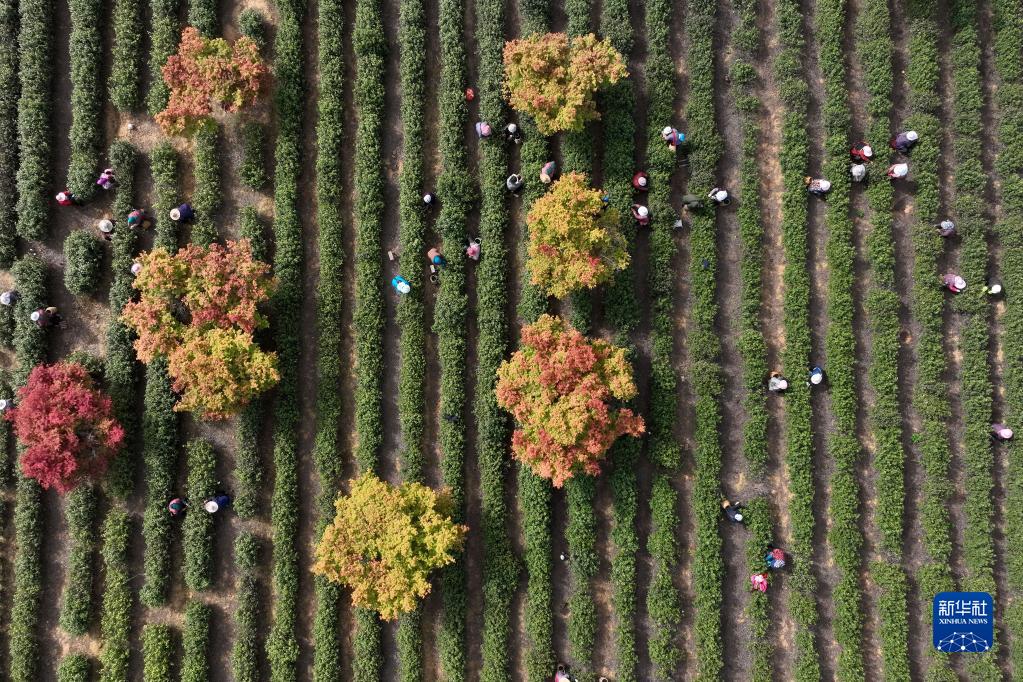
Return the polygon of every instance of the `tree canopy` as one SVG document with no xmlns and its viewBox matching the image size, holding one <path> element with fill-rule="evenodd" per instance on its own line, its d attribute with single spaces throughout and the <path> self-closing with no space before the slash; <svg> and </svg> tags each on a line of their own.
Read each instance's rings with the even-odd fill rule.
<svg viewBox="0 0 1023 682">
<path fill-rule="evenodd" d="M 4 415 L 12 423 L 16 437 L 25 448 L 20 460 L 24 476 L 37 480 L 43 488 L 54 488 L 64 494 L 86 479 L 98 479 L 105 473 L 110 462 L 123 446 L 125 431 L 113 415 L 111 399 L 97 388 L 85 367 L 78 363 L 65 362 L 53 365 L 38 365 L 31 372 L 25 386 L 18 390 L 18 404 Z"/>
<path fill-rule="evenodd" d="M 279 380 L 275 354 L 260 350 L 252 335 L 256 331 L 269 323 L 258 307 L 267 300 L 276 283 L 269 275 L 269 266 L 253 258 L 249 241 L 243 240 L 205 248 L 193 244 L 173 254 L 161 247 L 139 257 L 142 268 L 133 282 L 141 297 L 126 306 L 123 313 L 124 322 L 138 334 L 135 346 L 140 361 L 148 363 L 159 357 L 166 358 L 174 389 L 182 395 L 175 410 L 196 412 L 208 419 L 221 419 L 235 413 L 256 395 L 272 386 Z"/>
<path fill-rule="evenodd" d="M 542 288 L 547 294 L 562 298 L 576 290 L 593 288 L 610 280 L 615 271 L 627 268 L 629 261 L 626 240 L 620 230 L 620 216 L 617 210 L 604 207 L 600 192 L 589 187 L 587 177 L 580 173 L 568 173 L 555 182 L 551 191 L 535 201 L 527 217 L 529 232 L 528 257 L 532 283 Z"/>
<path fill-rule="evenodd" d="M 377 611 L 382 619 L 391 620 L 415 608 L 417 600 L 430 593 L 428 573 L 455 561 L 454 553 L 461 547 L 467 528 L 451 521 L 449 497 L 416 482 L 393 486 L 368 473 L 352 481 L 349 494 L 340 496 L 335 503 L 336 514 L 334 520 L 325 530 L 316 551 L 315 573 L 351 588 L 353 603 L 358 606 Z"/>
<path fill-rule="evenodd" d="M 504 50 L 505 79 L 504 84 L 505 96 L 514 110 L 533 117 L 540 132 L 547 136 L 562 131 L 581 131 L 587 121 L 600 118 L 594 95 L 599 89 L 615 83 L 628 74 L 621 55 L 613 48 L 609 40 L 600 40 L 591 34 L 570 39 L 563 33 L 547 33 L 506 42 Z"/>
<path fill-rule="evenodd" d="M 637 436 L 644 432 L 644 420 L 627 408 L 615 408 L 615 402 L 629 400 L 636 394 L 631 365 L 625 358 L 625 350 L 600 339 L 590 340 L 559 318 L 544 314 L 537 322 L 522 329 L 521 348 L 498 369 L 497 399 L 500 406 L 512 414 L 516 422 L 512 445 L 514 456 L 559 488 L 577 473 L 600 474 L 600 463 L 611 444 L 622 434 Z"/>
<path fill-rule="evenodd" d="M 256 101 L 267 80 L 269 69 L 260 56 L 257 44 L 248 37 L 239 37 L 233 45 L 222 38 L 205 38 L 195 27 L 187 27 L 182 33 L 177 53 L 169 57 L 162 69 L 163 78 L 170 90 L 170 96 L 166 108 L 156 115 L 156 120 L 166 134 L 180 134 L 192 132 L 198 124 L 212 114 L 214 102 L 232 113 Z"/>
</svg>

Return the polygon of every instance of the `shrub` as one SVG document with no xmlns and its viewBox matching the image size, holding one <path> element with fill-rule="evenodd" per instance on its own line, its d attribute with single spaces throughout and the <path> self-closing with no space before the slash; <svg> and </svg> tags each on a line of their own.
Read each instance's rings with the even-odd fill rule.
<svg viewBox="0 0 1023 682">
<path fill-rule="evenodd" d="M 89 682 L 90 678 L 90 661 L 84 654 L 68 654 L 63 658 L 57 671 L 57 682 Z"/>
<path fill-rule="evenodd" d="M 187 23 L 192 27 L 199 31 L 204 37 L 213 38 L 220 30 L 218 16 L 218 2 L 215 0 L 192 0 L 188 5 Z"/>
<path fill-rule="evenodd" d="M 71 73 L 71 107 L 72 119 L 69 137 L 71 146 L 66 185 L 79 200 L 87 200 L 93 197 L 97 189 L 96 176 L 98 170 L 103 127 L 101 119 L 102 91 L 100 84 L 100 69 L 102 62 L 102 48 L 103 4 L 98 0 L 74 0 L 69 2 L 71 19 L 70 53 Z"/>
<path fill-rule="evenodd" d="M 182 524 L 185 585 L 191 590 L 196 591 L 208 590 L 212 587 L 213 577 L 213 540 L 214 516 L 201 509 L 200 504 L 215 495 L 217 482 L 215 473 L 216 457 L 212 445 L 206 440 L 197 439 L 189 442 L 187 446 L 188 478 L 186 488 L 186 495 L 193 505 L 191 512 L 185 515 Z"/>
<path fill-rule="evenodd" d="M 185 624 L 183 636 L 183 656 L 181 668 L 181 682 L 205 682 L 210 679 L 210 632 L 213 610 L 211 606 L 198 600 L 193 600 L 188 603 L 185 612 Z"/>
<path fill-rule="evenodd" d="M 615 411 L 610 403 L 632 399 L 636 392 L 624 351 L 601 340 L 589 341 L 558 318 L 544 315 L 533 325 L 522 328 L 521 349 L 498 369 L 497 397 L 499 405 L 510 412 L 518 423 L 511 443 L 516 458 L 532 467 L 539 476 L 552 479 L 554 487 L 559 487 L 575 474 L 597 475 L 600 470 L 599 461 L 615 439 L 624 434 L 639 436 L 644 430 L 643 419 L 626 407 Z"/>
<path fill-rule="evenodd" d="M 259 547 L 257 538 L 244 530 L 238 536 L 235 542 L 234 550 L 237 569 L 237 606 L 235 612 L 235 634 L 231 656 L 233 678 L 241 682 L 254 682 L 261 679 L 260 674 L 262 624 L 261 620 L 263 611 L 260 588 Z"/>
<path fill-rule="evenodd" d="M 367 472 L 350 483 L 349 493 L 337 498 L 335 520 L 326 528 L 317 548 L 314 572 L 351 588 L 353 602 L 356 606 L 377 611 L 383 619 L 391 620 L 415 608 L 415 601 L 430 593 L 430 585 L 426 578 L 430 572 L 454 562 L 454 553 L 462 544 L 467 527 L 456 525 L 450 518 L 450 498 L 418 483 L 407 483 L 394 488 Z"/>
<path fill-rule="evenodd" d="M 268 180 L 264 158 L 266 143 L 266 133 L 263 125 L 255 121 L 249 121 L 242 125 L 243 155 L 242 163 L 239 171 L 240 179 L 245 186 L 258 191 L 264 188 Z"/>
<path fill-rule="evenodd" d="M 256 308 L 273 291 L 274 281 L 267 276 L 270 267 L 252 258 L 251 247 L 245 240 L 221 246 L 215 243 L 205 249 L 192 245 L 173 255 L 160 247 L 141 257 L 142 269 L 133 282 L 142 297 L 125 305 L 122 319 L 140 336 L 134 345 L 141 361 L 149 363 L 158 358 L 166 358 L 175 389 L 182 394 L 182 400 L 174 408 L 179 411 L 194 411 L 208 419 L 222 419 L 235 413 L 256 395 L 278 381 L 274 354 L 261 352 L 252 336 L 254 331 L 267 325 L 267 320 Z"/>
<path fill-rule="evenodd" d="M 181 29 L 179 17 L 179 0 L 150 0 L 151 34 L 151 44 L 149 62 L 149 74 L 150 88 L 147 98 L 147 107 L 149 115 L 154 116 L 166 107 L 169 96 L 169 90 L 162 75 L 162 69 L 170 56 L 174 53 L 179 41 Z"/>
<path fill-rule="evenodd" d="M 530 260 L 529 269 L 532 282 L 551 295 L 561 298 L 576 290 L 593 288 L 608 281 L 615 271 L 627 267 L 629 260 L 624 237 L 618 230 L 619 214 L 615 208 L 605 209 L 599 190 L 589 189 L 585 175 L 570 172 L 554 183 L 552 190 L 534 203 L 527 216 L 530 238 L 528 253 Z"/>
<path fill-rule="evenodd" d="M 265 19 L 263 15 L 260 11 L 253 8 L 246 8 L 240 13 L 238 21 L 239 29 L 240 33 L 254 42 L 261 51 L 265 47 L 266 39 L 266 34 Z M 339 14 L 335 19 L 335 25 L 340 25 L 336 23 L 340 18 Z"/>
<path fill-rule="evenodd" d="M 18 142 L 19 67 L 18 48 L 18 3 L 13 0 L 6 0 L 0 4 L 0 267 L 10 268 L 16 256 L 17 221 L 16 208 L 17 202 Z"/>
<path fill-rule="evenodd" d="M 52 197 L 49 192 L 52 174 L 51 142 L 53 6 L 44 0 L 27 0 L 19 3 L 20 29 L 17 42 L 19 62 L 20 94 L 17 112 L 20 159 L 17 175 L 17 233 L 24 239 L 39 240 L 45 236 L 49 220 Z"/>
<path fill-rule="evenodd" d="M 24 475 L 38 481 L 43 488 L 53 487 L 64 494 L 86 479 L 98 479 L 106 470 L 110 461 L 123 445 L 124 430 L 112 415 L 110 398 L 95 388 L 92 379 L 81 365 L 64 363 L 49 366 L 41 365 L 32 370 L 27 385 L 18 391 L 18 405 L 4 414 L 5 418 L 13 423 L 16 436 L 25 449 L 21 457 L 21 465 Z"/>
<path fill-rule="evenodd" d="M 170 626 L 150 623 L 143 626 L 142 634 L 143 678 L 148 682 L 172 682 L 173 677 L 174 633 Z"/>
<path fill-rule="evenodd" d="M 94 486 L 78 486 L 67 495 L 66 512 L 69 540 L 66 578 L 61 601 L 60 626 L 71 635 L 84 635 L 89 629 L 92 610 L 93 570 L 93 554 L 96 548 L 96 518 L 97 496 Z"/>
<path fill-rule="evenodd" d="M 142 46 L 143 31 L 138 30 L 143 20 L 143 0 L 114 0 L 111 21 L 113 25 L 113 38 L 109 87 L 110 100 L 117 109 L 122 112 L 134 111 L 141 104 L 140 75 L 143 53 Z"/>
<path fill-rule="evenodd" d="M 269 70 L 260 57 L 258 47 L 249 39 L 243 36 L 232 45 L 222 38 L 206 39 L 196 29 L 189 27 L 183 31 L 177 53 L 170 56 L 162 69 L 163 78 L 169 89 L 169 98 L 165 109 L 154 117 L 167 134 L 181 134 L 194 132 L 197 126 L 213 113 L 213 104 L 221 105 L 227 112 L 236 112 L 255 103 L 267 79 Z"/>
<path fill-rule="evenodd" d="M 101 671 L 100 682 L 116 682 L 128 679 L 128 668 L 131 644 L 130 635 L 131 626 L 132 590 L 129 583 L 128 546 L 131 527 L 130 520 L 124 511 L 115 507 L 108 512 L 103 528 L 103 547 L 102 551 L 105 579 L 102 601 L 101 621 L 102 647 L 100 654 Z"/>
<path fill-rule="evenodd" d="M 208 247 L 216 240 L 217 230 L 215 222 L 221 203 L 221 185 L 220 170 L 221 160 L 219 151 L 220 139 L 220 128 L 215 122 L 209 122 L 198 129 L 194 137 L 195 153 L 194 173 L 195 187 L 192 202 L 197 215 L 191 231 L 191 241 L 199 246 Z"/>
<path fill-rule="evenodd" d="M 504 91 L 509 102 L 516 111 L 528 114 L 534 119 L 540 132 L 545 135 L 567 130 L 581 130 L 586 121 L 599 118 L 594 95 L 599 89 L 613 84 L 628 74 L 621 57 L 607 40 L 599 40 L 592 34 L 576 37 L 571 40 L 563 33 L 550 33 L 511 41 L 506 44 L 504 51 L 505 76 Z"/>
<path fill-rule="evenodd" d="M 65 262 L 64 281 L 66 288 L 73 294 L 79 295 L 93 292 L 99 284 L 101 273 L 103 257 L 102 242 L 87 230 L 81 229 L 72 231 L 64 241 L 64 258 Z"/>
</svg>

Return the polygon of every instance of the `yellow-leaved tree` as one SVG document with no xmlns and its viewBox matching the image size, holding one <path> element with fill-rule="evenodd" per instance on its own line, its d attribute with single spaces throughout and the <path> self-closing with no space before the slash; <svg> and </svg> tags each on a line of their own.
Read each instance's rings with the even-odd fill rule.
<svg viewBox="0 0 1023 682">
<path fill-rule="evenodd" d="M 545 135 L 571 130 L 580 132 L 587 121 L 600 118 L 595 99 L 595 92 L 627 76 L 627 70 L 622 57 L 607 39 L 601 40 L 590 34 L 569 39 L 564 33 L 549 33 L 506 42 L 504 50 L 505 82 L 505 95 L 513 109 L 533 117 L 540 132 Z"/>
<path fill-rule="evenodd" d="M 610 280 L 614 272 L 628 267 L 629 259 L 626 241 L 619 228 L 620 221 L 618 210 L 605 208 L 599 191 L 590 188 L 586 176 L 580 173 L 568 173 L 554 183 L 552 190 L 535 201 L 527 217 L 529 232 L 528 257 L 532 283 L 551 295 L 561 299 L 576 290 L 593 288 Z"/>
<path fill-rule="evenodd" d="M 468 527 L 452 522 L 449 496 L 416 482 L 394 487 L 368 472 L 351 481 L 350 494 L 340 496 L 335 504 L 336 514 L 332 523 L 325 530 L 316 551 L 313 572 L 351 588 L 353 603 L 357 606 L 377 611 L 382 619 L 391 620 L 414 609 L 418 600 L 430 592 L 428 573 L 455 561 L 454 554 L 462 545 Z"/>
</svg>

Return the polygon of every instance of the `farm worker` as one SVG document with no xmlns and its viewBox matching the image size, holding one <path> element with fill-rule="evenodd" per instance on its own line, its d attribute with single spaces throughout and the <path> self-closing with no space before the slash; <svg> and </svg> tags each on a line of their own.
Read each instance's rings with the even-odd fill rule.
<svg viewBox="0 0 1023 682">
<path fill-rule="evenodd" d="M 434 247 L 429 250 L 427 255 L 428 259 L 431 264 L 439 267 L 443 267 L 446 265 L 446 261 L 437 248 Z"/>
<path fill-rule="evenodd" d="M 954 222 L 946 218 L 939 223 L 938 228 L 940 236 L 946 238 L 954 236 L 956 232 L 956 227 Z"/>
<path fill-rule="evenodd" d="M 104 218 L 97 222 L 97 228 L 103 238 L 108 241 L 111 241 L 111 236 L 114 231 L 114 223 L 108 218 Z"/>
<path fill-rule="evenodd" d="M 765 558 L 765 560 L 769 569 L 779 569 L 785 567 L 785 559 L 784 552 L 780 549 L 775 547 L 771 544 L 767 544 L 767 552 Z"/>
<path fill-rule="evenodd" d="M 661 136 L 668 146 L 671 151 L 676 151 L 677 147 L 684 143 L 686 139 L 685 135 L 676 129 L 670 126 L 665 126 L 661 132 Z"/>
<path fill-rule="evenodd" d="M 13 401 L 6 399 L 0 399 L 0 412 L 6 411 L 11 405 Z"/>
<path fill-rule="evenodd" d="M 989 279 L 985 286 L 981 289 L 984 293 L 990 296 L 1000 296 L 1004 290 L 1002 285 L 997 280 Z"/>
<path fill-rule="evenodd" d="M 485 121 L 480 121 L 475 124 L 475 129 L 479 139 L 485 139 L 490 137 L 492 133 L 492 129 L 489 123 Z"/>
<path fill-rule="evenodd" d="M 681 199 L 684 209 L 692 211 L 698 210 L 703 208 L 703 202 L 701 198 L 693 194 L 684 194 Z"/>
<path fill-rule="evenodd" d="M 728 191 L 719 187 L 715 187 L 710 192 L 708 196 L 713 204 L 717 206 L 727 205 L 730 203 L 730 199 Z"/>
<path fill-rule="evenodd" d="M 521 175 L 517 174 L 510 174 L 506 180 L 506 188 L 511 192 L 517 194 L 522 188 L 524 183 Z"/>
<path fill-rule="evenodd" d="M 831 182 L 826 179 L 815 179 L 808 176 L 804 178 L 804 183 L 807 186 L 808 192 L 816 196 L 824 196 L 831 188 Z"/>
<path fill-rule="evenodd" d="M 132 275 L 137 276 L 141 272 L 142 268 L 142 264 L 136 260 L 132 265 L 130 269 Z"/>
<path fill-rule="evenodd" d="M 919 138 L 917 131 L 909 130 L 898 134 L 890 140 L 889 144 L 892 148 L 901 153 L 908 153 L 917 142 Z"/>
<path fill-rule="evenodd" d="M 728 499 L 724 499 L 722 503 L 722 508 L 728 519 L 733 522 L 740 523 L 743 521 L 743 516 L 740 510 L 740 505 L 733 505 Z"/>
<path fill-rule="evenodd" d="M 150 221 L 147 217 L 144 210 L 140 209 L 133 209 L 129 214 L 127 218 L 127 223 L 130 228 L 140 227 L 145 228 L 150 227 Z"/>
<path fill-rule="evenodd" d="M 861 142 L 854 145 L 850 150 L 851 157 L 855 160 L 866 163 L 871 161 L 873 158 L 873 151 L 871 146 L 865 142 Z"/>
<path fill-rule="evenodd" d="M 632 184 L 635 190 L 644 192 L 648 190 L 649 180 L 648 174 L 642 171 L 638 171 L 633 175 Z"/>
<path fill-rule="evenodd" d="M 1013 430 L 1003 423 L 995 423 L 991 425 L 992 438 L 1001 442 L 1005 442 L 1013 439 L 1014 435 Z"/>
<path fill-rule="evenodd" d="M 0 294 L 0 304 L 6 306 L 10 306 L 20 299 L 20 294 L 15 290 L 6 290 Z"/>
<path fill-rule="evenodd" d="M 31 313 L 30 318 L 39 328 L 46 328 L 54 324 L 60 324 L 63 318 L 59 315 L 58 310 L 54 305 L 49 307 L 37 309 Z"/>
<path fill-rule="evenodd" d="M 960 276 L 953 273 L 945 274 L 942 280 L 944 286 L 954 293 L 958 293 L 966 288 L 966 281 Z"/>
<path fill-rule="evenodd" d="M 392 285 L 399 294 L 408 294 L 411 290 L 410 284 L 402 276 L 398 275 L 391 279 Z"/>
<path fill-rule="evenodd" d="M 966 282 L 962 277 L 953 273 L 945 274 L 942 279 L 943 286 L 944 286 L 954 293 L 958 293 L 966 288 Z"/>
<path fill-rule="evenodd" d="M 231 498 L 226 493 L 219 491 L 214 494 L 214 496 L 204 502 L 204 508 L 208 513 L 213 514 L 230 504 Z"/>
<path fill-rule="evenodd" d="M 648 226 L 650 221 L 650 216 L 648 207 L 637 204 L 632 204 L 631 211 L 634 218 L 640 226 Z"/>
<path fill-rule="evenodd" d="M 557 667 L 556 673 L 554 678 L 555 682 L 571 682 L 571 679 L 566 670 L 564 665 L 560 664 Z"/>
<path fill-rule="evenodd" d="M 61 206 L 70 206 L 74 204 L 75 200 L 73 196 L 68 189 L 66 189 L 56 194 L 56 199 L 57 203 Z"/>
<path fill-rule="evenodd" d="M 887 176 L 892 179 L 898 179 L 905 178 L 908 174 L 908 164 L 904 163 L 897 163 L 891 165 L 888 169 Z"/>
<path fill-rule="evenodd" d="M 432 193 L 424 194 L 422 199 L 425 206 L 429 207 L 433 204 L 437 197 Z"/>
<path fill-rule="evenodd" d="M 467 87 L 465 93 L 465 97 L 466 101 L 473 101 L 475 98 L 475 90 L 471 87 Z"/>
<path fill-rule="evenodd" d="M 466 256 L 475 261 L 479 260 L 481 253 L 481 241 L 479 238 L 475 238 L 466 242 Z"/>
<path fill-rule="evenodd" d="M 850 168 L 850 174 L 854 182 L 862 182 L 866 179 L 867 173 L 866 165 L 862 163 L 853 163 Z"/>
<path fill-rule="evenodd" d="M 189 203 L 184 203 L 178 207 L 171 210 L 170 215 L 171 219 L 175 221 L 188 222 L 194 218 L 194 211 Z"/>
<path fill-rule="evenodd" d="M 96 184 L 101 186 L 105 190 L 109 190 L 113 188 L 117 185 L 117 181 L 114 172 L 113 168 L 107 168 L 102 172 L 97 181 Z"/>
<path fill-rule="evenodd" d="M 601 195 L 601 200 L 602 204 L 601 209 L 603 211 L 607 209 L 610 205 L 611 198 L 609 194 L 606 193 Z"/>
<path fill-rule="evenodd" d="M 768 384 L 768 390 L 772 392 L 779 393 L 788 389 L 788 382 L 780 373 L 775 371 L 770 373 Z"/>
<path fill-rule="evenodd" d="M 824 379 L 824 371 L 818 366 L 816 366 L 811 369 L 809 376 L 809 384 L 816 386 L 822 384 Z"/>
<path fill-rule="evenodd" d="M 187 505 L 181 498 L 174 498 L 169 502 L 168 506 L 168 510 L 171 516 L 176 516 L 184 511 Z"/>
<path fill-rule="evenodd" d="M 752 591 L 759 591 L 765 594 L 768 588 L 768 577 L 766 572 L 762 572 L 760 573 L 751 574 L 751 587 Z"/>
<path fill-rule="evenodd" d="M 506 141 L 515 144 L 519 144 L 523 141 L 523 136 L 522 132 L 515 123 L 509 123 L 504 130 L 504 136 Z"/>
<path fill-rule="evenodd" d="M 542 167 L 540 173 L 540 179 L 545 184 L 550 184 L 555 176 L 557 170 L 555 161 L 547 161 Z"/>
</svg>

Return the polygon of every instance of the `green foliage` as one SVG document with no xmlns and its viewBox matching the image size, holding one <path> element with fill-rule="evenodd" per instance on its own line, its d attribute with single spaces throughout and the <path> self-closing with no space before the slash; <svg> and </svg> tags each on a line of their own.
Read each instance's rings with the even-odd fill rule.
<svg viewBox="0 0 1023 682">
<path fill-rule="evenodd" d="M 95 488 L 90 485 L 79 485 L 66 495 L 66 514 L 69 540 L 66 579 L 61 600 L 60 626 L 71 635 L 84 635 L 89 629 L 92 611 L 92 594 L 94 574 L 93 565 L 93 555 L 96 548 L 96 515 L 97 497 Z"/>
<path fill-rule="evenodd" d="M 103 251 L 102 242 L 87 229 L 73 230 L 64 240 L 64 257 L 65 261 L 64 276 L 64 284 L 71 293 L 79 295 L 93 292 L 99 284 L 101 273 L 103 257 Z"/>
<path fill-rule="evenodd" d="M 176 224 L 168 217 L 171 210 L 179 205 L 178 155 L 171 144 L 165 141 L 157 145 L 153 150 L 150 157 L 151 171 L 153 178 L 156 197 L 153 208 L 156 224 L 156 233 L 153 248 L 163 247 L 172 252 L 177 251 L 178 239 Z"/>
<path fill-rule="evenodd" d="M 191 241 L 201 246 L 208 246 L 217 239 L 216 217 L 221 204 L 221 186 L 220 169 L 222 162 L 220 155 L 220 127 L 213 122 L 201 127 L 194 136 L 195 151 L 194 158 L 194 168 L 195 188 L 192 201 L 196 214 L 196 218 L 191 230 Z"/>
<path fill-rule="evenodd" d="M 108 512 L 103 528 L 103 547 L 102 552 L 105 580 L 102 602 L 101 618 L 102 649 L 100 655 L 101 671 L 100 682 L 125 682 L 129 679 L 128 670 L 131 647 L 131 611 L 133 603 L 133 591 L 129 582 L 130 578 L 128 559 L 129 534 L 132 529 L 129 515 L 117 506 Z"/>
<path fill-rule="evenodd" d="M 100 69 L 103 61 L 102 54 L 103 3 L 99 0 L 71 0 L 69 4 L 71 23 L 70 47 L 71 79 L 71 107 L 72 121 L 68 135 L 70 140 L 70 156 L 66 184 L 76 198 L 83 200 L 91 199 L 97 191 L 96 177 L 99 169 L 103 124 L 101 120 L 102 94 Z"/>
<path fill-rule="evenodd" d="M 201 504 L 215 494 L 217 482 L 215 472 L 216 456 L 212 446 L 207 440 L 197 439 L 189 442 L 186 448 L 188 471 L 188 477 L 185 493 L 192 506 L 182 521 L 182 544 L 184 559 L 183 569 L 185 584 L 190 590 L 199 591 L 211 589 L 213 580 L 213 540 L 214 516 L 202 510 Z"/>
<path fill-rule="evenodd" d="M 18 146 L 20 150 L 20 162 L 17 173 L 17 234 L 25 239 L 41 240 L 46 234 L 52 197 L 49 192 L 52 178 L 51 138 L 52 126 L 52 78 L 53 4 L 45 0 L 26 0 L 19 3 L 20 29 L 18 40 L 20 95 L 17 110 Z"/>
<path fill-rule="evenodd" d="M 162 69 L 167 60 L 177 49 L 181 31 L 179 16 L 179 0 L 150 0 L 150 16 L 152 24 L 150 35 L 149 77 L 150 87 L 146 101 L 149 116 L 154 116 L 166 107 L 169 96 L 169 89 L 163 78 Z M 137 23 L 134 30 L 138 30 Z"/>
<path fill-rule="evenodd" d="M 216 37 L 221 33 L 218 16 L 218 0 L 189 0 L 188 5 L 187 23 L 200 31 L 205 37 L 212 38 Z"/>
<path fill-rule="evenodd" d="M 90 678 L 90 660 L 83 654 L 67 654 L 64 658 L 63 658 L 57 671 L 57 682 L 89 682 Z"/>
<path fill-rule="evenodd" d="M 150 623 L 143 626 L 142 637 L 143 679 L 147 682 L 173 682 L 173 659 L 175 651 L 174 638 L 174 631 L 167 625 Z"/>
<path fill-rule="evenodd" d="M 243 146 L 242 155 L 242 161 L 239 171 L 239 175 L 243 184 L 253 190 L 262 190 L 268 182 L 265 160 L 266 136 L 265 128 L 261 123 L 254 121 L 247 121 L 241 128 Z M 318 151 L 318 157 L 322 156 L 322 152 Z"/>
<path fill-rule="evenodd" d="M 111 102 L 121 112 L 135 111 L 141 103 L 140 74 L 144 52 L 142 48 L 143 31 L 139 30 L 143 20 L 143 0 L 114 0 L 112 12 L 113 38 L 109 92 Z"/>
<path fill-rule="evenodd" d="M 185 623 L 183 635 L 183 654 L 180 675 L 181 682 L 205 682 L 210 679 L 210 632 L 213 610 L 211 606 L 201 601 L 193 600 L 187 604 L 185 611 Z"/>
<path fill-rule="evenodd" d="M 279 283 L 273 302 L 276 328 L 275 336 L 281 378 L 277 393 L 273 457 L 274 485 L 271 507 L 271 521 L 273 537 L 273 620 L 266 643 L 271 680 L 295 680 L 298 654 L 296 627 L 298 615 L 298 471 L 297 456 L 298 398 L 298 360 L 301 329 L 300 318 L 303 296 L 303 241 L 299 213 L 298 181 L 302 170 L 302 123 L 305 101 L 303 21 L 306 8 L 304 0 L 284 0 L 278 4 L 279 22 L 277 27 L 274 71 L 276 78 L 275 102 L 278 126 L 274 187 L 274 271 Z"/>
<path fill-rule="evenodd" d="M 9 268 L 16 256 L 17 221 L 16 208 L 17 201 L 18 143 L 19 66 L 18 47 L 18 3 L 14 0 L 4 0 L 0 5 L 0 267 Z"/>
<path fill-rule="evenodd" d="M 235 623 L 235 633 L 231 656 L 231 668 L 234 679 L 240 682 L 254 682 L 260 679 L 262 653 L 263 615 L 262 597 L 260 583 L 260 549 L 257 538 L 250 533 L 242 531 L 236 539 L 234 548 L 235 564 L 237 568 Z"/>
<path fill-rule="evenodd" d="M 253 8 L 246 8 L 240 13 L 238 22 L 240 35 L 250 38 L 261 49 L 265 48 L 266 40 L 266 32 L 265 19 L 263 15 L 260 11 Z M 333 17 L 335 25 L 340 26 L 340 15 Z"/>
</svg>

